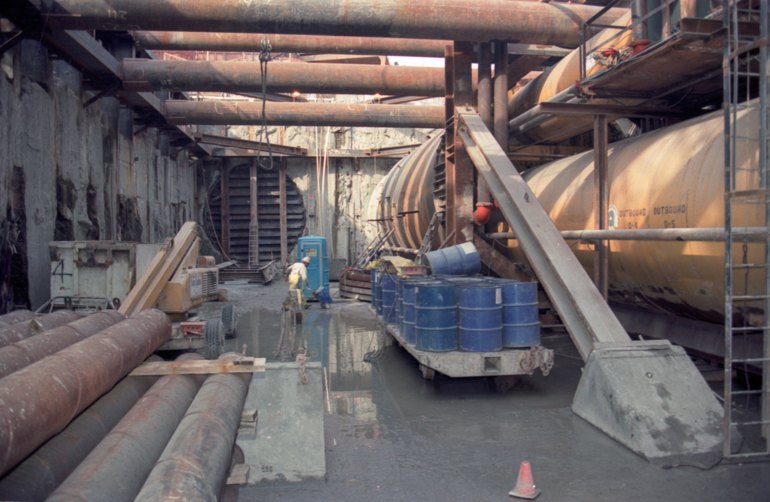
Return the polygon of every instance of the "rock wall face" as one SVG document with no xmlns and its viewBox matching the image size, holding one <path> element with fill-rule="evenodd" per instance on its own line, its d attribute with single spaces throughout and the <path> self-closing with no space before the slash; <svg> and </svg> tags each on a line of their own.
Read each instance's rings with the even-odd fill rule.
<svg viewBox="0 0 770 502">
<path fill-rule="evenodd" d="M 173 158 L 157 129 L 147 129 L 134 135 L 134 113 L 115 98 L 106 97 L 84 108 L 91 94 L 84 91 L 82 74 L 63 60 L 53 60 L 45 47 L 33 41 L 24 41 L 0 58 L 0 217 L 0 313 L 18 305 L 37 307 L 49 299 L 50 256 L 47 243 L 54 240 L 105 240 L 157 242 L 174 235 L 183 222 L 195 218 L 196 169 L 183 151 Z"/>
</svg>

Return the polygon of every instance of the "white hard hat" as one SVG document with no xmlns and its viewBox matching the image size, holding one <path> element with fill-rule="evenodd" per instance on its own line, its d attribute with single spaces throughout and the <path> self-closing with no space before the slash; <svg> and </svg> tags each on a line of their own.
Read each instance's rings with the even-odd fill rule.
<svg viewBox="0 0 770 502">
<path fill-rule="evenodd" d="M 303 257 L 301 261 L 304 263 L 308 263 L 308 265 L 311 261 L 311 259 L 310 258 L 306 256 L 307 257 Z"/>
</svg>

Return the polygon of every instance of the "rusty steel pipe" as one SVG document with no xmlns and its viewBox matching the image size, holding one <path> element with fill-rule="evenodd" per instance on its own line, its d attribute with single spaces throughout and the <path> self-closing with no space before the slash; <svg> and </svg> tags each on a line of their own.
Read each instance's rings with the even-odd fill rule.
<svg viewBox="0 0 770 502">
<path fill-rule="evenodd" d="M 443 97 L 445 93 L 444 72 L 443 68 L 431 68 L 400 66 L 330 64 L 277 63 L 268 65 L 267 86 L 269 92 L 289 93 L 293 92 L 329 94 L 369 94 Z M 262 92 L 262 81 L 259 62 L 229 61 L 199 61 L 171 60 L 127 59 L 121 63 L 121 77 L 124 89 L 130 91 L 187 91 L 236 93 L 241 92 Z"/>
<path fill-rule="evenodd" d="M 31 365 L 0 380 L 0 475 L 4 474 L 52 436 L 64 429 L 68 423 L 170 338 L 172 325 L 164 313 L 156 310 L 146 310 L 95 335 Z"/>
<path fill-rule="evenodd" d="M 294 103 L 267 102 L 266 107 L 267 125 L 308 126 L 376 127 L 403 128 L 444 128 L 444 106 L 400 105 L 385 105 Z M 262 102 L 235 101 L 231 102 L 169 100 L 165 102 L 165 114 L 167 122 L 174 125 L 196 124 L 201 125 L 260 125 L 262 117 Z"/>
<path fill-rule="evenodd" d="M 136 498 L 136 502 L 154 502 L 160 500 L 188 500 L 216 502 L 224 484 L 236 434 L 240 423 L 242 409 L 252 375 L 248 374 L 219 374 L 210 376 L 201 388 Z M 226 353 L 219 359 L 238 359 L 240 354 Z"/>
<path fill-rule="evenodd" d="M 356 37 L 270 34 L 264 37 L 270 42 L 272 53 L 304 53 L 321 54 L 402 56 L 425 57 L 444 57 L 444 41 L 437 40 Z M 259 52 L 264 35 L 253 33 L 216 33 L 194 32 L 144 31 L 132 31 L 132 35 L 139 48 L 154 50 L 185 51 L 252 52 Z"/>
<path fill-rule="evenodd" d="M 28 310 L 18 310 L 6 314 L 0 315 L 0 328 L 4 328 L 11 325 L 19 322 L 26 321 L 32 319 L 36 317 L 35 313 Z"/>
<path fill-rule="evenodd" d="M 31 319 L 19 322 L 0 330 L 0 348 L 13 343 L 18 342 L 79 319 L 81 316 L 73 311 L 66 310 L 62 310 Z"/>
<path fill-rule="evenodd" d="M 36 336 L 0 348 L 0 378 L 1 378 L 95 334 L 125 319 L 125 315 L 113 310 L 105 310 L 58 327 Z"/>
<path fill-rule="evenodd" d="M 479 0 L 475 2 L 459 2 L 455 0 L 379 0 L 375 3 L 361 0 L 276 0 L 269 2 L 245 2 L 241 0 L 166 0 L 162 2 L 137 0 L 46 0 L 40 7 L 49 27 L 60 29 L 101 30 L 168 30 L 210 32 L 271 33 L 365 37 L 410 38 L 467 41 L 489 41 L 494 40 L 575 47 L 579 44 L 580 23 L 597 14 L 600 8 L 591 6 L 502 0 Z M 596 22 L 609 25 L 629 9 L 612 8 Z"/>
<path fill-rule="evenodd" d="M 127 377 L 83 412 L 61 432 L 53 437 L 0 480 L 0 494 L 5 498 L 16 500 L 43 501 L 47 498 L 78 466 L 126 414 L 154 383 L 159 377 Z M 160 357 L 152 356 L 146 361 L 161 361 Z"/>
<path fill-rule="evenodd" d="M 205 375 L 167 375 L 160 379 L 125 416 L 49 498 L 47 502 L 102 502 L 108 500 L 112 502 L 131 502 L 135 498 L 192 402 L 205 379 Z M 202 356 L 195 354 L 186 354 L 179 357 L 177 361 L 204 360 Z"/>
</svg>

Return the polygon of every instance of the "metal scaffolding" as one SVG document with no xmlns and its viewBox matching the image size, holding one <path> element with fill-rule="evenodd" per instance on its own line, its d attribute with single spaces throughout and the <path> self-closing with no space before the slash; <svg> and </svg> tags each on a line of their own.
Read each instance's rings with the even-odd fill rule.
<svg viewBox="0 0 770 502">
<path fill-rule="evenodd" d="M 725 458 L 743 458 L 770 454 L 770 444 L 767 440 L 770 422 L 770 400 L 768 394 L 770 379 L 770 231 L 770 182 L 768 170 L 768 14 L 768 2 L 761 0 L 723 0 L 724 61 L 725 217 L 725 342 L 724 423 L 725 437 L 723 452 Z M 740 358 L 733 358 L 733 344 L 736 337 L 763 337 L 763 354 Z M 750 448 L 745 445 L 734 451 L 739 434 L 747 432 L 751 427 L 761 427 L 761 436 L 766 439 L 764 449 Z M 753 226 L 764 226 L 764 243 L 750 245 L 748 237 L 737 229 L 746 225 L 749 218 L 758 218 Z M 762 379 L 758 385 L 746 379 L 738 389 L 732 371 L 739 368 L 748 376 L 750 366 L 762 368 Z M 753 109 L 759 112 L 759 128 L 743 118 Z M 758 403 L 761 411 L 758 415 L 753 411 Z"/>
</svg>

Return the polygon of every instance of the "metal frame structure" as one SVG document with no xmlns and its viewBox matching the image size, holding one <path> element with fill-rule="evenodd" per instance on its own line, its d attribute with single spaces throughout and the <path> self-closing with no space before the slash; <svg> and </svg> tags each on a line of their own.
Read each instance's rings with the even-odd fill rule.
<svg viewBox="0 0 770 502">
<path fill-rule="evenodd" d="M 759 0 L 757 9 L 754 3 L 735 0 L 723 0 L 723 26 L 726 36 L 723 49 L 725 170 L 725 283 L 724 434 L 723 457 L 730 459 L 770 455 L 770 441 L 766 441 L 770 430 L 770 313 L 770 181 L 768 169 L 768 143 L 770 136 L 768 125 L 768 46 L 770 39 L 768 2 Z M 736 231 L 734 217 L 738 211 L 764 207 L 765 236 L 763 262 L 749 264 L 747 258 L 749 238 Z M 766 439 L 764 451 L 731 451 L 732 441 L 739 433 L 738 427 L 761 426 L 761 435 Z M 736 365 L 745 370 L 749 363 L 762 366 L 762 378 L 760 388 L 735 390 L 732 371 Z M 745 337 L 752 333 L 761 333 L 763 341 L 763 354 L 759 357 L 734 358 L 734 341 L 737 336 Z M 760 119 L 758 135 L 741 131 L 738 127 L 739 110 L 758 107 Z M 740 165 L 738 159 L 742 151 L 753 151 L 759 146 L 759 161 L 756 166 Z M 745 34 L 740 20 L 755 20 L 758 16 L 760 23 L 760 35 Z M 752 397 L 759 396 L 761 412 L 758 420 L 751 417 L 746 408 Z M 749 278 L 762 273 L 764 280 L 762 291 L 749 291 Z M 763 309 L 761 326 L 749 326 L 749 312 Z M 752 84 L 758 78 L 759 96 L 751 96 Z M 737 400 L 745 399 L 743 407 Z"/>
</svg>

